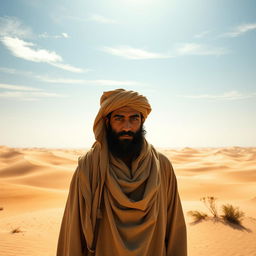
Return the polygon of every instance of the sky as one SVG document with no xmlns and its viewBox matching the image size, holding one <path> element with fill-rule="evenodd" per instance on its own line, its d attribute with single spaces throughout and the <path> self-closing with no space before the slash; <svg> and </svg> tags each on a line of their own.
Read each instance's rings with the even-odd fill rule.
<svg viewBox="0 0 256 256">
<path fill-rule="evenodd" d="M 94 119 L 99 109 L 100 97 L 104 91 L 122 88 L 139 92 L 147 97 L 152 107 L 152 111 L 145 123 L 147 141 L 158 147 L 178 148 L 187 147 L 209 147 L 256 146 L 256 2 L 252 0 L 130 0 L 43 0 L 2 0 L 0 10 L 0 145 L 15 147 L 88 148 L 94 143 L 94 135 L 92 129 Z"/>
</svg>

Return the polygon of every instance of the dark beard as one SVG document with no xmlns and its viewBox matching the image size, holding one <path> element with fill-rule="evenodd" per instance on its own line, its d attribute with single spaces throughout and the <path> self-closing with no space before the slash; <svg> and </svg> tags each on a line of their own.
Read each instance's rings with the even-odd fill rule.
<svg viewBox="0 0 256 256">
<path fill-rule="evenodd" d="M 114 132 L 109 124 L 109 126 L 107 129 L 107 136 L 108 148 L 111 153 L 115 157 L 122 159 L 126 158 L 134 160 L 138 157 L 141 151 L 146 132 L 143 127 L 143 125 L 141 125 L 140 129 L 136 132 L 135 133 L 130 131 L 127 132 L 123 131 L 119 133 Z M 128 135 L 133 136 L 133 139 L 124 139 L 120 140 L 119 137 L 123 135 Z"/>
</svg>

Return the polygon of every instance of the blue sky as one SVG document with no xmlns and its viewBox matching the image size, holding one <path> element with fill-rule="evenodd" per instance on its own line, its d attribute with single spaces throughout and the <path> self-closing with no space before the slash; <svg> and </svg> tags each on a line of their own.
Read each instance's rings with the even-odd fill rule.
<svg viewBox="0 0 256 256">
<path fill-rule="evenodd" d="M 94 140 L 92 129 L 93 122 L 99 108 L 99 99 L 103 91 L 119 88 L 134 90 L 148 97 L 153 109 L 145 124 L 147 132 L 147 140 L 158 147 L 187 147 L 250 146 L 256 146 L 256 2 L 252 0 L 237 1 L 201 0 L 107 0 L 97 1 L 77 0 L 71 1 L 51 0 L 2 0 L 0 11 L 0 121 L 1 125 L 0 144 L 17 147 L 90 147 Z"/>
</svg>

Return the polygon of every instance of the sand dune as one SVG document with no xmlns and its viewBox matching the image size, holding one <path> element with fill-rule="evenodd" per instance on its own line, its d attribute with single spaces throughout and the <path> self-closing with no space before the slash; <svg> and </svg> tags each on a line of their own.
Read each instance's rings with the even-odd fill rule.
<svg viewBox="0 0 256 256">
<path fill-rule="evenodd" d="M 71 177 L 76 167 L 78 157 L 86 152 L 86 150 L 27 148 L 10 148 L 0 145 L 0 207 L 4 207 L 0 212 L 0 256 L 18 255 L 35 256 L 51 256 L 55 255 L 58 233 Z M 256 148 L 243 148 L 239 147 L 221 148 L 187 148 L 180 149 L 164 149 L 160 150 L 172 161 L 177 176 L 180 193 L 185 214 L 191 210 L 199 210 L 207 212 L 207 210 L 199 199 L 204 196 L 214 196 L 218 198 L 217 202 L 219 209 L 222 204 L 229 203 L 239 207 L 246 213 L 243 223 L 243 227 L 239 227 L 228 225 L 221 220 L 215 221 L 211 219 L 195 224 L 190 217 L 186 215 L 186 220 L 188 229 L 189 255 L 194 256 L 206 255 L 217 256 L 252 256 L 256 254 Z M 19 228 L 19 233 L 11 233 L 15 228 Z"/>
</svg>

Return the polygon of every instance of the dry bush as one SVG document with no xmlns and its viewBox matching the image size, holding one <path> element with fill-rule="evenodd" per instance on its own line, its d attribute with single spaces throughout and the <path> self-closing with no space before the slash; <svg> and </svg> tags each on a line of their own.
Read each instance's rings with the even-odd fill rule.
<svg viewBox="0 0 256 256">
<path fill-rule="evenodd" d="M 208 215 L 202 212 L 198 211 L 189 211 L 187 214 L 193 218 L 195 222 L 198 222 L 207 218 L 208 216 Z"/>
<path fill-rule="evenodd" d="M 217 198 L 212 196 L 207 196 L 209 197 L 204 197 L 200 199 L 205 205 L 211 213 L 212 213 L 213 217 L 218 218 L 217 208 L 216 203 Z"/>
<path fill-rule="evenodd" d="M 222 205 L 222 209 L 224 214 L 220 216 L 224 219 L 224 220 L 230 223 L 234 224 L 241 225 L 241 222 L 244 216 L 244 212 L 240 211 L 238 207 L 234 207 L 234 206 L 230 204 L 225 204 L 227 205 Z"/>
<path fill-rule="evenodd" d="M 4 210 L 4 208 L 2 207 L 0 207 L 0 211 Z"/>
<path fill-rule="evenodd" d="M 11 231 L 12 234 L 24 232 L 20 229 L 20 227 L 16 228 Z"/>
</svg>

